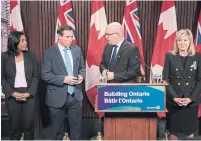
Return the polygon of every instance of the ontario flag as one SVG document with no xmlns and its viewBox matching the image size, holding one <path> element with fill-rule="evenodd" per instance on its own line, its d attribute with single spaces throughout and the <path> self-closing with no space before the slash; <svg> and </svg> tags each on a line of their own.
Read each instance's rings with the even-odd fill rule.
<svg viewBox="0 0 201 141">
<path fill-rule="evenodd" d="M 165 54 L 169 51 L 173 50 L 173 46 L 174 40 L 176 36 L 177 27 L 176 16 L 175 4 L 174 1 L 163 1 L 162 6 L 157 32 L 156 38 L 154 46 L 154 49 L 152 57 L 151 68 L 152 72 L 150 72 L 151 75 L 149 76 L 156 75 L 161 75 L 162 77 L 162 72 L 164 64 Z M 160 117 L 164 117 L 167 115 L 164 113 L 158 113 L 158 116 Z"/>
<path fill-rule="evenodd" d="M 144 63 L 144 58 L 143 51 L 141 35 L 141 30 L 140 26 L 139 17 L 138 11 L 137 4 L 136 0 L 129 1 L 127 0 L 126 3 L 124 13 L 123 23 L 125 38 L 129 41 L 136 44 L 139 49 L 140 57 L 141 61 L 142 59 L 141 65 L 141 72 L 143 76 L 145 74 L 144 69 L 144 64 L 142 64 L 143 61 Z"/>
<path fill-rule="evenodd" d="M 95 106 L 95 100 L 97 92 L 96 85 L 97 81 L 98 81 L 100 76 L 101 76 L 99 69 L 99 65 L 101 61 L 102 57 L 102 52 L 103 54 L 104 47 L 107 42 L 105 38 L 105 30 L 107 25 L 107 21 L 105 11 L 104 5 L 103 1 L 99 1 L 93 0 L 92 3 L 91 17 L 90 28 L 89 39 L 87 55 L 86 60 L 86 76 L 85 87 L 88 98 L 93 106 Z M 99 116 L 103 116 L 103 113 L 99 113 L 98 112 Z"/>
<path fill-rule="evenodd" d="M 20 1 L 18 0 L 10 0 L 10 32 L 15 31 L 19 31 L 24 32 L 24 30 L 21 17 L 20 5 Z"/>
<path fill-rule="evenodd" d="M 201 53 L 201 11 L 200 9 L 200 13 L 198 21 L 196 35 L 195 40 L 194 43 L 195 41 L 196 51 Z M 198 113 L 198 117 L 201 117 L 201 103 L 199 106 Z M 200 97 L 201 99 L 201 95 L 200 93 Z"/>
<path fill-rule="evenodd" d="M 72 44 L 77 44 L 76 41 L 76 36 L 75 23 L 74 21 L 72 7 L 71 0 L 60 0 L 59 3 L 58 12 L 58 16 L 56 24 L 55 37 L 55 42 L 56 44 L 58 40 L 57 31 L 58 27 L 61 25 L 68 25 L 72 27 L 73 29 L 73 35 L 74 33 Z"/>
</svg>

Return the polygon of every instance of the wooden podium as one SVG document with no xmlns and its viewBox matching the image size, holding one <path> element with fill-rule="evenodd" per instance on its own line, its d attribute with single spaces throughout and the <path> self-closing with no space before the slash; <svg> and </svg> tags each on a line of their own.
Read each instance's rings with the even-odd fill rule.
<svg viewBox="0 0 201 141">
<path fill-rule="evenodd" d="M 134 84 L 116 83 L 107 83 L 97 84 L 96 112 L 105 112 L 104 121 L 104 140 L 156 140 L 157 132 L 157 112 L 167 112 L 165 104 L 166 99 L 165 86 L 168 84 L 165 82 L 161 83 L 138 83 Z M 141 97 L 141 102 L 140 100 Z"/>
</svg>

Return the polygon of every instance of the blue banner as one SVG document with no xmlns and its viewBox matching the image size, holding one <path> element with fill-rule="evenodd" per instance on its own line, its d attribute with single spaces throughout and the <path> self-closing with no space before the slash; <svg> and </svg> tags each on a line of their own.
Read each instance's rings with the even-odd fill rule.
<svg viewBox="0 0 201 141">
<path fill-rule="evenodd" d="M 122 86 L 114 85 L 99 85 L 97 86 L 98 96 L 97 110 L 100 111 L 114 111 L 120 112 L 120 111 L 124 112 L 129 111 L 149 111 L 160 112 L 165 111 L 165 93 L 164 95 L 165 87 L 163 86 L 157 86 L 127 85 L 120 85 Z"/>
</svg>

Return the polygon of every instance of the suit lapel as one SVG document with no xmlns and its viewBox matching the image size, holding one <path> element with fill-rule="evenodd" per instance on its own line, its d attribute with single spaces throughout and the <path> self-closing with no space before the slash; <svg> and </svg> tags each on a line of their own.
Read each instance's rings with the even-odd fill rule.
<svg viewBox="0 0 201 141">
<path fill-rule="evenodd" d="M 15 60 L 15 56 L 13 54 L 9 54 L 9 59 L 11 66 L 12 68 L 13 66 L 13 70 L 15 71 L 14 73 L 16 73 L 16 65 Z"/>
<path fill-rule="evenodd" d="M 112 54 L 113 46 L 109 46 L 108 49 L 108 51 L 105 51 L 109 53 L 105 56 L 107 57 L 106 62 L 110 62 L 108 64 L 108 69 L 111 69 L 112 65 L 111 67 L 111 62 Z"/>
<path fill-rule="evenodd" d="M 65 63 L 60 52 L 58 45 L 55 46 L 56 51 L 55 52 L 56 56 L 59 56 L 57 58 L 59 63 L 60 62 L 61 62 L 64 69 L 65 69 L 66 73 L 67 73 L 67 72 L 66 68 Z"/>
<path fill-rule="evenodd" d="M 185 66 L 185 70 L 188 71 L 190 66 L 191 66 L 192 63 L 193 65 L 194 57 L 196 56 L 188 56 L 186 62 Z"/>
<path fill-rule="evenodd" d="M 75 48 L 74 48 L 71 46 L 69 47 L 72 55 L 73 61 L 73 73 L 75 69 L 74 70 L 76 63 L 76 61 L 77 57 Z"/>
<path fill-rule="evenodd" d="M 121 57 L 121 56 L 123 53 L 125 49 L 126 44 L 125 40 L 124 40 L 121 45 L 115 59 L 114 65 L 112 66 L 112 70 L 118 62 Z"/>
<path fill-rule="evenodd" d="M 27 80 L 28 67 L 29 61 L 28 54 L 27 53 L 23 53 L 24 57 L 24 66 L 25 76 Z"/>
<path fill-rule="evenodd" d="M 14 68 L 16 68 L 15 57 L 13 54 L 10 58 L 10 61 Z"/>
<path fill-rule="evenodd" d="M 177 66 L 178 66 L 179 70 L 186 81 L 187 79 L 184 67 L 180 56 L 179 55 L 175 55 L 174 58 L 175 61 Z"/>
</svg>

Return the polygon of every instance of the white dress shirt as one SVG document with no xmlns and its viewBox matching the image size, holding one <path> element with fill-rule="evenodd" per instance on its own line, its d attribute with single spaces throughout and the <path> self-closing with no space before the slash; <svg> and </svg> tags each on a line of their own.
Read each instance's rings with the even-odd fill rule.
<svg viewBox="0 0 201 141">
<path fill-rule="evenodd" d="M 16 64 L 16 73 L 14 87 L 17 88 L 23 87 L 27 87 L 26 77 L 25 76 L 24 61 L 20 61 L 22 62 L 15 62 Z"/>
<path fill-rule="evenodd" d="M 58 43 L 58 46 L 63 59 L 63 60 L 65 63 L 66 64 L 64 55 L 64 51 L 65 47 Z M 67 52 L 68 56 L 69 56 L 72 68 L 72 72 L 73 70 L 73 59 L 71 51 L 69 47 L 66 48 L 68 49 Z"/>
</svg>

